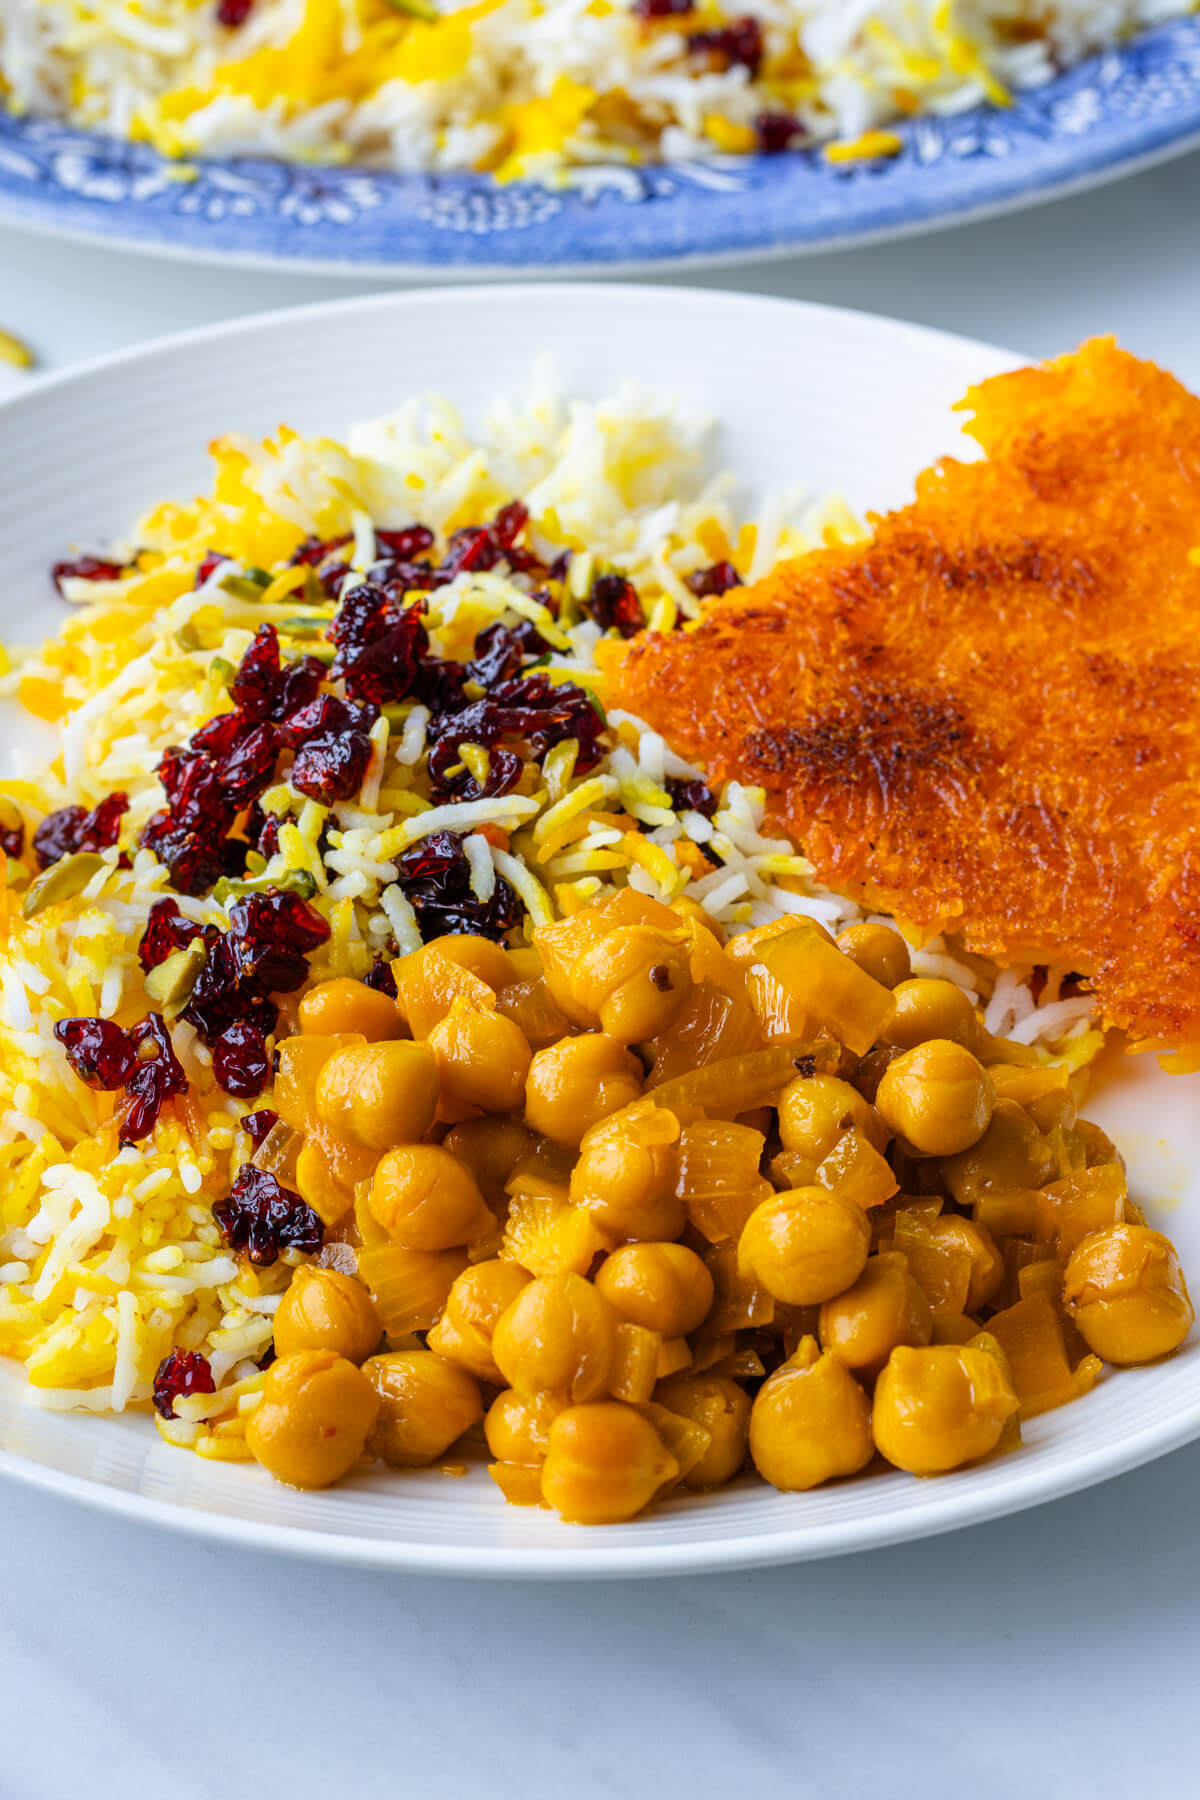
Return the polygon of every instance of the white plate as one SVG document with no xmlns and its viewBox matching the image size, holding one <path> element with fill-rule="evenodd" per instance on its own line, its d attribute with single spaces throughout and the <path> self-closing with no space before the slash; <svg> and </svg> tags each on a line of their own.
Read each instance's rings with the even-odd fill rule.
<svg viewBox="0 0 1200 1800">
<path fill-rule="evenodd" d="M 565 286 L 436 291 L 324 305 L 196 333 L 45 382 L 0 409 L 0 463 L 9 473 L 0 507 L 0 630 L 9 640 L 52 627 L 59 614 L 45 571 L 70 541 L 121 531 L 152 500 L 192 492 L 205 478 L 204 444 L 221 430 L 270 431 L 280 422 L 333 433 L 415 391 L 444 391 L 470 411 L 498 389 L 521 385 L 540 349 L 556 351 L 565 384 L 595 396 L 629 375 L 725 421 L 716 455 L 758 489 L 804 479 L 816 490 L 839 489 L 858 507 L 902 504 L 920 467 L 956 445 L 957 426 L 948 409 L 971 381 L 1014 363 L 1010 353 L 881 319 L 796 303 L 658 288 Z M 0 1364 L 0 1470 L 40 1486 L 141 1521 L 255 1547 L 368 1566 L 487 1575 L 630 1576 L 731 1568 L 826 1556 L 926 1535 L 1034 1505 L 1134 1466 L 1200 1435 L 1200 1334 L 1173 1361 L 1106 1378 L 1088 1398 L 1031 1424 L 1019 1454 L 928 1483 L 889 1473 L 790 1497 L 747 1479 L 714 1497 L 675 1499 L 631 1525 L 586 1532 L 538 1511 L 506 1508 L 480 1465 L 465 1478 L 367 1473 L 326 1494 L 294 1494 L 247 1465 L 212 1465 L 162 1444 L 146 1416 L 105 1419 L 43 1413 L 24 1401 L 19 1367 Z M 1200 1136 L 1194 1079 L 1165 1077 L 1149 1058 L 1107 1069 L 1087 1110 L 1114 1134 L 1129 1160 L 1133 1193 L 1177 1240 L 1187 1269 L 1200 1272 Z"/>
</svg>

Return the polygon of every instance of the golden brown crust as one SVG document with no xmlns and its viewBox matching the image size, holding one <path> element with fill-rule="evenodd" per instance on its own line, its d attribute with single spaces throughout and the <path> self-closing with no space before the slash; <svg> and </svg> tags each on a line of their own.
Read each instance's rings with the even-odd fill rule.
<svg viewBox="0 0 1200 1800">
<path fill-rule="evenodd" d="M 870 545 L 814 553 L 713 604 L 696 630 L 635 640 L 618 671 L 619 703 L 644 717 L 722 780 L 733 776 L 765 786 L 773 818 L 801 842 L 824 882 L 889 908 L 926 930 L 958 930 L 971 950 L 1005 959 L 1050 956 L 1090 974 L 1106 1014 L 1146 1043 L 1200 1045 L 1200 551 L 1200 403 L 1165 373 L 1099 340 L 1055 364 L 992 379 L 967 396 L 987 462 L 944 461 L 920 476 L 915 505 L 879 520 Z"/>
</svg>

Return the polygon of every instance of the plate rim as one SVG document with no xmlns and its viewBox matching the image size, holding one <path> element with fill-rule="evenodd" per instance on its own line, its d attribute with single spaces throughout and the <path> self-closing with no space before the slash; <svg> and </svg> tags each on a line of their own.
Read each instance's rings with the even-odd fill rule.
<svg viewBox="0 0 1200 1800">
<path fill-rule="evenodd" d="M 566 216 L 567 232 L 585 254 L 524 261 L 519 254 L 524 227 L 445 229 L 439 242 L 467 258 L 438 256 L 436 235 L 427 254 L 411 260 L 386 253 L 307 255 L 295 220 L 300 207 L 262 210 L 260 236 L 270 247 L 212 243 L 230 229 L 231 209 L 205 223 L 196 213 L 156 212 L 142 195 L 94 201 L 82 185 L 22 186 L 0 159 L 0 222 L 37 234 L 189 262 L 350 278 L 429 279 L 469 285 L 501 278 L 520 280 L 694 270 L 757 264 L 863 246 L 978 222 L 1090 190 L 1200 149 L 1200 94 L 1178 102 L 1179 118 L 1114 111 L 1096 133 L 1058 121 L 1040 134 L 1044 141 L 1063 147 L 1068 166 L 1031 167 L 1031 145 L 1017 134 L 1010 150 L 969 162 L 976 179 L 964 190 L 940 196 L 931 184 L 935 167 L 966 163 L 948 149 L 927 161 L 905 157 L 900 165 L 902 217 L 895 206 L 872 207 L 865 183 L 850 191 L 868 196 L 866 205 L 850 204 L 865 220 L 844 230 L 827 220 L 813 232 L 803 227 L 805 190 L 837 176 L 814 158 L 799 162 L 790 220 L 780 215 L 772 183 L 787 195 L 788 158 L 745 158 L 749 170 L 770 165 L 764 188 L 747 187 L 739 199 L 760 217 L 757 241 L 690 248 L 696 232 L 660 231 L 633 257 L 601 247 L 588 256 L 589 234 L 577 230 L 578 214 Z M 1129 68 L 1135 57 L 1182 44 L 1185 58 L 1200 58 L 1200 18 L 1182 15 L 1146 26 L 1127 42 L 1103 47 L 1067 67 L 1046 85 L 1016 93 L 1011 118 L 1047 97 L 1115 61 Z M 395 199 L 418 177 L 385 170 L 280 164 L 268 158 L 193 158 L 200 172 L 285 169 L 284 180 L 347 174 L 382 183 Z M 137 154 L 160 166 L 153 153 L 52 118 L 7 116 L 3 123 L 17 135 L 42 128 L 62 130 L 84 152 L 89 143 L 112 158 Z M 1002 131 L 1005 109 L 984 105 L 960 115 L 922 115 L 901 127 L 902 132 L 975 120 L 985 132 L 989 119 Z M 672 207 L 704 217 L 703 188 L 642 197 L 665 223 L 676 217 Z M 467 172 L 451 171 L 434 174 L 429 191 L 485 192 Z M 437 229 L 417 210 L 401 211 L 389 221 L 393 242 L 402 243 L 406 225 L 424 234 Z M 701 165 L 646 165 L 677 183 Z M 1135 71 L 1146 93 L 1153 93 L 1154 71 Z M 514 193 L 547 191 L 517 183 Z M 342 222 L 352 245 L 356 224 Z"/>
<path fill-rule="evenodd" d="M 495 1579 L 613 1579 L 687 1575 L 775 1566 L 873 1550 L 977 1524 L 1059 1499 L 1147 1463 L 1200 1437 L 1200 1396 L 1171 1416 L 1047 1469 L 1019 1457 L 990 1467 L 1006 1469 L 1006 1478 L 971 1491 L 968 1480 L 949 1478 L 943 1490 L 930 1486 L 925 1505 L 809 1526 L 794 1523 L 752 1537 L 730 1533 L 686 1542 L 607 1545 L 585 1532 L 579 1546 L 439 1545 L 327 1531 L 230 1514 L 115 1486 L 0 1448 L 0 1476 L 121 1519 L 229 1546 L 336 1564 L 405 1573 Z M 165 360 L 230 339 L 253 340 L 298 320 L 317 328 L 375 313 L 404 316 L 448 304 L 469 312 L 513 302 L 521 288 L 508 282 L 472 286 L 450 285 L 335 298 L 190 328 L 35 377 L 25 389 L 0 400 L 0 422 L 9 423 L 50 396 L 135 367 L 150 369 Z M 897 349 L 922 347 L 955 357 L 976 379 L 1024 360 L 1019 353 L 970 337 L 860 309 L 718 289 L 679 289 L 659 284 L 561 281 L 535 287 L 539 300 L 583 298 L 732 315 L 785 317 L 798 329 L 821 325 L 885 335 Z"/>
</svg>

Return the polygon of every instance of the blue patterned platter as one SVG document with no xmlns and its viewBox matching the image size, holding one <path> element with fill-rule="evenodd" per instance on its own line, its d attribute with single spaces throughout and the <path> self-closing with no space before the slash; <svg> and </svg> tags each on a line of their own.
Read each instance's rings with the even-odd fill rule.
<svg viewBox="0 0 1200 1800">
<path fill-rule="evenodd" d="M 347 273 L 421 274 L 435 269 L 442 277 L 641 268 L 814 252 L 891 234 L 935 227 L 1053 197 L 1200 145 L 1200 20 L 1191 18 L 1145 33 L 1127 45 L 1090 59 L 1002 111 L 987 106 L 950 118 L 922 117 L 903 126 L 904 151 L 881 162 L 831 166 L 818 151 L 629 169 L 599 167 L 576 171 L 573 186 L 553 191 L 520 182 L 502 187 L 485 175 L 420 176 L 291 166 L 264 159 L 199 162 L 190 181 L 150 150 L 46 121 L 0 116 L 0 218 L 33 228 L 184 256 Z"/>
</svg>

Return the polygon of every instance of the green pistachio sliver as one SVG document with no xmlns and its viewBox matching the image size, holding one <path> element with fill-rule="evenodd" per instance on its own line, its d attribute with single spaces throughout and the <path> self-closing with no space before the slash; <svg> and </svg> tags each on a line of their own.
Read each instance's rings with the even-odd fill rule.
<svg viewBox="0 0 1200 1800">
<path fill-rule="evenodd" d="M 436 6 L 431 4 L 431 0 L 386 0 L 393 10 L 423 22 L 434 23 L 442 16 Z"/>
<path fill-rule="evenodd" d="M 286 647 L 281 652 L 284 662 L 297 662 L 305 656 L 311 656 L 328 665 L 332 664 L 337 653 L 335 645 L 322 641 L 313 641 L 302 646 Z"/>
<path fill-rule="evenodd" d="M 193 621 L 187 620 L 179 628 L 176 633 L 176 638 L 181 647 L 190 652 L 201 650 L 202 646 L 200 635 Z"/>
<path fill-rule="evenodd" d="M 608 723 L 607 713 L 601 701 L 595 691 L 590 689 L 585 689 L 586 697 L 597 715 L 602 727 L 607 727 Z"/>
<path fill-rule="evenodd" d="M 267 571 L 256 568 L 249 568 L 239 575 L 230 575 L 222 579 L 218 584 L 223 591 L 238 600 L 250 603 L 260 602 L 264 590 L 270 585 L 272 578 Z"/>
<path fill-rule="evenodd" d="M 145 983 L 146 992 L 159 1006 L 168 1022 L 179 1016 L 188 1002 L 207 957 L 206 949 L 202 939 L 198 938 L 185 947 L 167 957 L 146 976 Z"/>
<path fill-rule="evenodd" d="M 316 571 L 310 566 L 306 565 L 303 588 L 305 602 L 312 606 L 322 606 L 328 604 L 328 597 L 325 593 Z"/>
<path fill-rule="evenodd" d="M 381 711 L 389 726 L 390 732 L 394 734 L 401 732 L 412 711 L 412 705 L 401 703 L 387 703 L 382 706 Z"/>
<path fill-rule="evenodd" d="M 25 892 L 22 903 L 22 913 L 27 918 L 32 918 L 47 908 L 78 895 L 99 871 L 108 866 L 103 856 L 95 852 L 76 852 L 61 859 L 36 878 Z"/>
<path fill-rule="evenodd" d="M 329 619 L 306 616 L 297 616 L 282 619 L 277 621 L 278 630 L 292 637 L 303 638 L 315 638 L 321 636 Z"/>
<path fill-rule="evenodd" d="M 265 875 L 250 879 L 235 879 L 224 877 L 218 881 L 213 890 L 213 898 L 222 905 L 230 898 L 238 898 L 275 890 L 294 893 L 307 900 L 312 898 L 316 891 L 316 881 L 308 870 L 294 870 L 268 879 Z"/>
<path fill-rule="evenodd" d="M 221 687 L 226 688 L 230 686 L 237 673 L 235 666 L 227 659 L 223 657 L 217 656 L 211 659 L 209 666 L 209 673 L 213 681 Z"/>
</svg>

